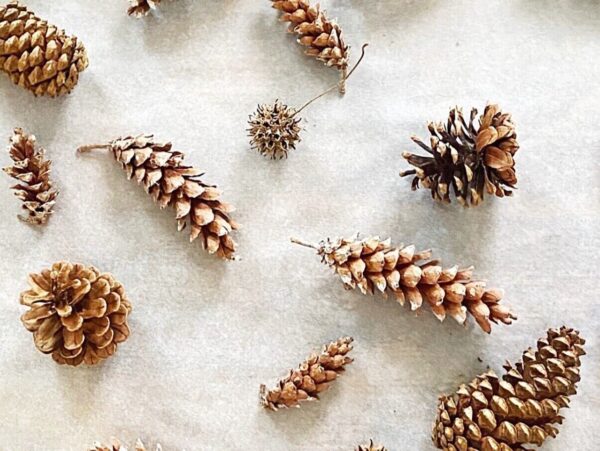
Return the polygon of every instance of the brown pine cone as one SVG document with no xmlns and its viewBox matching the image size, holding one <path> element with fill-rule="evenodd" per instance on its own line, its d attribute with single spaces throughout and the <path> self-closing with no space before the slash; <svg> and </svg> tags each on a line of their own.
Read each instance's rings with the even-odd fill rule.
<svg viewBox="0 0 600 451">
<path fill-rule="evenodd" d="M 495 289 L 486 289 L 485 282 L 472 280 L 473 266 L 462 270 L 456 266 L 444 269 L 437 260 L 431 260 L 432 254 L 431 250 L 415 252 L 415 245 L 392 247 L 390 238 L 383 241 L 376 237 L 361 239 L 357 234 L 356 238 L 320 241 L 319 245 L 312 245 L 296 239 L 291 239 L 294 243 L 315 249 L 323 262 L 334 269 L 341 279 L 347 289 L 359 288 L 363 294 L 373 294 L 376 288 L 387 298 L 387 290 L 392 292 L 398 302 L 402 305 L 408 300 L 413 311 L 421 308 L 425 300 L 437 318 L 442 322 L 448 314 L 463 325 L 469 312 L 472 316 L 486 333 L 491 333 L 491 322 L 509 324 L 517 317 L 507 308 L 499 303 L 502 297 L 502 291 Z"/>
<path fill-rule="evenodd" d="M 336 379 L 339 374 L 345 370 L 344 366 L 354 361 L 346 355 L 353 349 L 351 344 L 354 340 L 350 337 L 344 337 L 325 346 L 319 355 L 313 354 L 295 370 L 290 370 L 289 375 L 280 380 L 276 387 L 271 390 L 267 390 L 265 385 L 260 385 L 260 393 L 261 405 L 266 408 L 275 411 L 280 408 L 299 407 L 302 401 L 310 401 L 318 399 L 318 394 L 328 388 L 332 381 Z"/>
<path fill-rule="evenodd" d="M 298 36 L 297 42 L 302 45 L 308 47 L 305 51 L 306 55 L 314 57 L 330 67 L 335 67 L 340 71 L 341 77 L 340 91 L 343 93 L 345 89 L 344 82 L 347 75 L 349 56 L 349 47 L 345 44 L 340 26 L 334 21 L 329 19 L 325 12 L 321 10 L 319 5 L 311 6 L 309 0 L 272 0 L 272 7 L 282 12 L 280 20 L 286 22 L 290 22 L 289 32 L 294 33 Z"/>
<path fill-rule="evenodd" d="M 15 1 L 11 1 L 6 6 L 0 6 L 0 69 L 7 73 L 14 83 L 33 92 L 37 96 L 47 95 L 53 97 L 69 93 L 78 82 L 79 75 L 88 65 L 87 55 L 84 46 L 76 37 L 66 35 L 64 31 L 42 20 L 24 6 Z"/>
<path fill-rule="evenodd" d="M 114 354 L 118 343 L 124 342 L 130 334 L 127 318 L 132 308 L 121 284 L 114 279 L 112 275 L 106 273 L 102 274 L 95 268 L 66 262 L 59 262 L 37 274 L 30 274 L 29 281 L 30 289 L 21 293 L 20 303 L 30 309 L 20 317 L 23 324 L 33 335 L 35 345 L 42 353 L 51 354 L 56 363 L 77 366 L 83 362 L 89 365 L 96 364 Z"/>
<path fill-rule="evenodd" d="M 41 225 L 46 224 L 52 214 L 58 192 L 53 186 L 53 182 L 50 180 L 51 160 L 46 159 L 44 148 L 36 148 L 36 141 L 35 136 L 26 134 L 22 129 L 16 127 L 10 140 L 9 153 L 15 165 L 3 168 L 4 172 L 16 179 L 19 183 L 11 187 L 15 191 L 15 195 L 23 202 L 22 208 L 27 211 L 27 216 L 18 215 L 18 219 L 31 224 Z"/>
<path fill-rule="evenodd" d="M 469 123 L 465 121 L 461 110 L 457 108 L 451 110 L 447 123 L 429 123 L 428 127 L 431 134 L 429 147 L 415 136 L 411 139 L 432 156 L 419 156 L 405 151 L 402 156 L 417 169 L 400 172 L 401 177 L 415 174 L 412 183 L 412 189 L 416 190 L 420 183 L 424 188 L 429 188 L 434 199 L 450 203 L 450 192 L 453 191 L 458 201 L 464 206 L 475 206 L 480 204 L 484 197 L 484 192 L 501 197 L 513 195 L 511 191 L 505 187 L 514 188 L 517 182 L 513 157 L 519 148 L 514 124 L 512 123 L 510 114 L 502 113 L 498 105 L 488 105 L 475 125 L 478 112 L 472 108 Z"/>
<path fill-rule="evenodd" d="M 107 446 L 100 443 L 95 443 L 93 448 L 88 451 L 127 451 L 130 449 L 117 440 L 113 440 L 113 442 L 111 445 Z M 148 451 L 143 442 L 138 438 L 132 451 Z M 160 444 L 156 444 L 155 451 L 162 451 L 162 448 Z"/>
<path fill-rule="evenodd" d="M 130 5 L 128 9 L 128 14 L 138 18 L 146 16 L 151 10 L 155 10 L 160 4 L 162 0 L 130 0 Z"/>
<path fill-rule="evenodd" d="M 253 150 L 257 150 L 260 154 L 271 159 L 278 159 L 287 158 L 289 151 L 295 149 L 296 143 L 300 141 L 299 134 L 301 130 L 300 124 L 302 118 L 296 117 L 296 110 L 287 106 L 277 100 L 271 105 L 267 104 L 259 105 L 256 112 L 250 116 L 249 122 L 250 128 L 247 130 L 251 138 L 250 142 Z"/>
<path fill-rule="evenodd" d="M 560 330 L 548 329 L 547 337 L 538 340 L 537 350 L 529 349 L 523 353 L 522 361 L 513 366 L 509 361 L 505 366 L 506 373 L 501 379 L 492 371 L 482 374 L 467 385 L 462 385 L 453 396 L 440 396 L 437 416 L 432 436 L 435 447 L 449 451 L 481 450 L 486 451 L 525 451 L 527 445 L 541 445 L 548 436 L 555 437 L 559 430 L 553 425 L 562 423 L 563 419 L 559 410 L 569 405 L 569 396 L 576 394 L 576 384 L 580 379 L 580 356 L 585 355 L 583 347 L 585 340 L 580 337 L 578 331 L 563 326 Z"/>
<path fill-rule="evenodd" d="M 234 210 L 233 206 L 220 200 L 221 192 L 213 185 L 205 184 L 200 178 L 204 173 L 200 170 L 183 163 L 185 156 L 182 152 L 172 150 L 172 143 L 156 143 L 152 135 L 140 135 L 136 137 L 119 138 L 106 145 L 94 145 L 80 147 L 79 152 L 85 152 L 95 149 L 108 148 L 125 170 L 129 179 L 134 178 L 138 184 L 142 185 L 161 209 L 170 206 L 174 207 L 179 231 L 183 230 L 189 222 L 191 231 L 190 242 L 200 238 L 202 246 L 211 254 L 215 254 L 224 259 L 231 260 L 235 259 L 236 244 L 230 234 L 239 228 L 238 224 L 230 218 L 230 213 Z"/>
<path fill-rule="evenodd" d="M 374 444 L 373 440 L 371 439 L 369 444 L 359 446 L 356 450 L 357 451 L 387 451 L 387 449 L 382 445 L 378 445 Z"/>
</svg>

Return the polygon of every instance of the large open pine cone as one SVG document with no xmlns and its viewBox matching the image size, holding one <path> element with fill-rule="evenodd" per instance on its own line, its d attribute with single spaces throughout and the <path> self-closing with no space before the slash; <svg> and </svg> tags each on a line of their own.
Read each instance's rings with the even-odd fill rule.
<svg viewBox="0 0 600 451">
<path fill-rule="evenodd" d="M 431 134 L 430 147 L 416 137 L 411 138 L 431 156 L 420 156 L 405 151 L 402 156 L 416 169 L 401 171 L 400 176 L 415 175 L 411 189 L 416 190 L 420 185 L 431 190 L 432 198 L 450 203 L 450 192 L 453 191 L 459 203 L 465 206 L 481 204 L 485 192 L 500 197 L 509 196 L 513 193 L 506 187 L 513 188 L 517 182 L 513 157 L 519 148 L 515 128 L 510 114 L 502 113 L 498 105 L 488 105 L 476 125 L 477 109 L 472 109 L 468 124 L 465 120 L 461 109 L 455 108 L 450 111 L 447 123 L 429 123 L 428 128 Z"/>
<path fill-rule="evenodd" d="M 583 347 L 585 340 L 579 336 L 579 332 L 563 326 L 560 330 L 549 329 L 546 337 L 538 340 L 537 350 L 529 349 L 523 353 L 522 361 L 513 366 L 509 361 L 504 365 L 506 372 L 501 379 L 491 370 L 481 375 L 467 385 L 462 385 L 454 395 L 440 397 L 437 416 L 432 435 L 433 442 L 438 448 L 448 451 L 526 451 L 528 445 L 541 445 L 548 436 L 555 437 L 559 430 L 553 425 L 562 423 L 563 418 L 558 412 L 569 405 L 569 396 L 576 394 L 576 384 L 580 379 L 580 356 L 585 355 Z"/>
<path fill-rule="evenodd" d="M 118 344 L 126 340 L 130 334 L 127 318 L 132 308 L 121 284 L 114 279 L 112 275 L 105 273 L 101 274 L 96 268 L 65 262 L 59 262 L 37 274 L 30 274 L 29 281 L 30 289 L 21 293 L 20 300 L 21 304 L 28 306 L 29 310 L 21 316 L 22 323 L 33 334 L 35 346 L 44 354 L 51 354 L 56 363 L 76 366 L 82 363 L 95 364 L 115 353 Z"/>
<path fill-rule="evenodd" d="M 62 30 L 37 17 L 34 13 L 14 0 L 4 6 L 0 6 L 0 69 L 7 73 L 14 83 L 32 92 L 37 96 L 46 95 L 53 97 L 69 93 L 78 82 L 79 74 L 89 66 L 86 51 L 82 43 L 74 36 L 69 36 Z"/>
</svg>

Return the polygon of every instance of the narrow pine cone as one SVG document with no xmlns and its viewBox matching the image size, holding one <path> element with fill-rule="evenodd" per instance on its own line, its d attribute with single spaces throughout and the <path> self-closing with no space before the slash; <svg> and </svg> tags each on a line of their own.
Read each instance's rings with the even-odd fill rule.
<svg viewBox="0 0 600 451">
<path fill-rule="evenodd" d="M 12 0 L 6 6 L 0 6 L 0 69 L 7 73 L 14 83 L 32 92 L 37 96 L 47 95 L 53 97 L 69 93 L 78 84 L 79 74 L 89 66 L 86 51 L 82 43 L 74 36 L 69 36 L 62 30 L 41 19 L 26 7 Z"/>
<path fill-rule="evenodd" d="M 108 273 L 100 273 L 96 268 L 65 262 L 59 262 L 37 274 L 30 274 L 29 281 L 30 289 L 21 293 L 20 302 L 30 309 L 21 316 L 22 323 L 33 335 L 35 345 L 42 353 L 51 354 L 56 363 L 74 366 L 84 363 L 89 365 L 96 364 L 114 354 L 118 344 L 125 341 L 130 334 L 127 319 L 132 308 L 121 284 Z"/>
<path fill-rule="evenodd" d="M 325 12 L 321 10 L 319 5 L 312 6 L 308 0 L 272 0 L 272 7 L 282 12 L 281 21 L 290 22 L 289 31 L 298 36 L 297 42 L 306 47 L 305 54 L 324 62 L 327 66 L 337 68 L 341 74 L 342 83 L 340 87 L 341 92 L 345 92 L 343 82 L 347 74 L 349 58 L 349 47 L 345 44 L 341 28 L 334 20 L 330 20 Z"/>
<path fill-rule="evenodd" d="M 299 134 L 301 130 L 300 124 L 302 118 L 296 117 L 296 110 L 287 106 L 277 100 L 271 105 L 267 104 L 259 105 L 256 112 L 249 119 L 249 131 L 250 142 L 253 150 L 257 150 L 260 154 L 271 159 L 278 159 L 287 158 L 289 151 L 295 149 L 296 143 L 300 141 Z"/>
<path fill-rule="evenodd" d="M 206 184 L 200 179 L 204 174 L 201 170 L 184 164 L 185 155 L 181 152 L 172 150 L 172 143 L 157 143 L 151 135 L 140 135 L 136 137 L 119 138 L 106 145 L 80 147 L 79 151 L 84 152 L 98 148 L 108 148 L 115 158 L 125 170 L 129 179 L 134 178 L 138 184 L 142 185 L 161 209 L 170 206 L 174 207 L 179 231 L 183 230 L 189 223 L 190 229 L 190 242 L 199 238 L 203 248 L 209 252 L 227 260 L 235 259 L 236 244 L 231 236 L 231 232 L 238 229 L 239 225 L 231 219 L 230 213 L 234 211 L 233 206 L 220 200 L 221 192 L 213 185 Z"/>
<path fill-rule="evenodd" d="M 431 135 L 429 146 L 416 137 L 411 138 L 431 156 L 422 156 L 405 152 L 403 156 L 415 169 L 403 171 L 400 176 L 415 175 L 412 182 L 412 189 L 416 190 L 420 184 L 424 187 L 430 189 L 433 199 L 450 203 L 450 191 L 454 192 L 456 199 L 464 206 L 478 206 L 484 198 L 484 192 L 501 197 L 512 195 L 512 191 L 506 188 L 514 188 L 517 182 L 513 158 L 519 147 L 515 130 L 510 114 L 502 113 L 498 105 L 487 105 L 481 117 L 477 118 L 478 110 L 472 109 L 469 122 L 466 122 L 461 109 L 455 108 L 450 111 L 447 123 L 430 123 L 428 127 Z"/>
<path fill-rule="evenodd" d="M 276 387 L 271 390 L 267 390 L 265 385 L 260 385 L 260 395 L 261 403 L 265 408 L 276 411 L 280 408 L 299 407 L 301 402 L 315 400 L 319 398 L 318 394 L 328 388 L 332 381 L 336 379 L 339 374 L 345 370 L 345 365 L 352 363 L 353 359 L 346 355 L 352 350 L 353 339 L 349 337 L 343 337 L 324 346 L 320 354 L 312 354 L 295 370 L 290 370 L 289 375 L 280 380 Z"/>
<path fill-rule="evenodd" d="M 369 444 L 364 445 L 360 445 L 356 450 L 357 451 L 387 451 L 387 449 L 382 445 L 380 445 L 374 444 L 373 440 L 371 439 Z"/>
<path fill-rule="evenodd" d="M 354 238 L 321 241 L 318 245 L 308 244 L 293 238 L 292 242 L 316 249 L 323 262 L 334 269 L 347 289 L 354 289 L 358 287 L 363 294 L 373 294 L 377 289 L 387 298 L 388 291 L 393 293 L 397 301 L 403 306 L 407 299 L 413 311 L 420 309 L 425 301 L 438 319 L 442 322 L 448 314 L 461 324 L 464 324 L 469 313 L 486 333 L 491 333 L 491 323 L 511 324 L 512 320 L 516 318 L 507 307 L 500 304 L 502 293 L 499 289 L 487 289 L 485 282 L 472 280 L 473 267 L 461 269 L 457 266 L 443 268 L 438 260 L 431 260 L 432 254 L 431 250 L 416 252 L 415 245 L 392 247 L 390 239 L 380 240 L 378 236 L 361 239 L 358 235 Z"/>
<path fill-rule="evenodd" d="M 126 446 L 122 444 L 119 440 L 113 440 L 113 442 L 111 445 L 107 446 L 100 443 L 95 443 L 93 448 L 88 451 L 128 451 L 131 449 Z M 130 451 L 150 451 L 139 438 L 135 444 L 133 449 Z M 162 448 L 160 444 L 157 444 L 153 451 L 162 451 Z"/>
<path fill-rule="evenodd" d="M 30 224 L 41 225 L 46 224 L 52 214 L 58 192 L 53 186 L 53 182 L 50 180 L 51 160 L 46 159 L 45 150 L 36 146 L 36 138 L 32 135 L 27 135 L 21 128 L 16 128 L 13 132 L 8 150 L 11 158 L 15 163 L 11 166 L 3 168 L 4 172 L 19 181 L 12 188 L 15 192 L 16 197 L 23 202 L 22 208 L 27 211 L 27 215 L 18 215 L 19 219 Z"/>
<path fill-rule="evenodd" d="M 128 14 L 138 18 L 146 16 L 151 10 L 155 10 L 160 4 L 162 0 L 130 0 L 130 5 L 128 9 Z"/>
<path fill-rule="evenodd" d="M 561 424 L 564 418 L 560 414 L 560 409 L 569 406 L 569 396 L 576 394 L 576 384 L 580 379 L 580 356 L 585 355 L 583 347 L 585 340 L 580 337 L 578 331 L 563 326 L 560 330 L 552 329 L 548 330 L 546 338 L 538 339 L 537 350 L 529 349 L 523 353 L 522 361 L 513 366 L 509 361 L 504 367 L 506 371 L 501 379 L 492 371 L 482 374 L 467 385 L 462 385 L 454 395 L 440 397 L 437 416 L 432 435 L 434 444 L 440 449 L 451 451 L 481 450 L 486 451 L 526 451 L 528 445 L 542 445 L 548 436 L 555 437 L 559 431 L 554 424 Z"/>
</svg>

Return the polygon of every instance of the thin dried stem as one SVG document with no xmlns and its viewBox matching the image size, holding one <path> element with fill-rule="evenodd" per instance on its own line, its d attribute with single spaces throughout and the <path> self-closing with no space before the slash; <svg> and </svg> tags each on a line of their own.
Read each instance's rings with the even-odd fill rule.
<svg viewBox="0 0 600 451">
<path fill-rule="evenodd" d="M 293 236 L 290 240 L 292 243 L 317 250 L 320 248 L 318 246 L 311 243 L 306 242 L 297 238 L 293 238 Z"/>
<path fill-rule="evenodd" d="M 92 144 L 90 145 L 85 145 L 78 148 L 77 151 L 79 153 L 84 153 L 89 152 L 95 150 L 108 149 L 111 147 L 110 144 Z"/>
</svg>

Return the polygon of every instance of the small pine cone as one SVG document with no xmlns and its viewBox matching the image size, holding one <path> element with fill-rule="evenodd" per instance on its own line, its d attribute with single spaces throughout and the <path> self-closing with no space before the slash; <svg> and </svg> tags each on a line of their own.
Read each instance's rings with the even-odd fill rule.
<svg viewBox="0 0 600 451">
<path fill-rule="evenodd" d="M 371 439 L 369 444 L 359 446 L 356 450 L 357 451 L 387 451 L 387 449 L 382 445 L 378 445 L 374 444 L 373 440 Z"/>
<path fill-rule="evenodd" d="M 30 224 L 41 225 L 46 224 L 52 214 L 58 192 L 53 187 L 53 183 L 50 179 L 51 163 L 45 156 L 45 150 L 36 146 L 35 136 L 26 134 L 22 129 L 16 127 L 10 140 L 9 153 L 15 165 L 3 168 L 4 172 L 16 179 L 19 183 L 11 187 L 15 191 L 15 195 L 23 202 L 22 208 L 27 211 L 27 216 L 18 215 L 19 219 Z"/>
<path fill-rule="evenodd" d="M 560 409 L 569 406 L 569 396 L 576 394 L 576 384 L 580 379 L 580 356 L 585 355 L 583 347 L 585 340 L 580 337 L 578 331 L 563 326 L 560 330 L 550 329 L 546 337 L 538 341 L 536 350 L 529 349 L 523 353 L 522 361 L 513 366 L 507 362 L 502 380 L 492 371 L 482 374 L 467 385 L 462 385 L 454 395 L 440 397 L 437 416 L 432 434 L 433 442 L 437 448 L 449 451 L 481 450 L 486 451 L 525 451 L 527 445 L 542 445 L 548 436 L 555 437 L 559 431 L 554 424 L 562 424 L 563 418 L 560 414 Z"/>
<path fill-rule="evenodd" d="M 278 159 L 287 158 L 289 151 L 295 149 L 296 143 L 300 141 L 299 135 L 301 128 L 299 125 L 301 118 L 296 118 L 296 110 L 287 106 L 276 100 L 274 104 L 270 105 L 267 104 L 259 105 L 256 112 L 250 116 L 249 123 L 250 128 L 248 129 L 251 145 L 253 150 L 257 150 L 260 154 L 271 159 Z"/>
<path fill-rule="evenodd" d="M 342 83 L 340 90 L 344 92 L 343 82 L 347 74 L 349 58 L 349 47 L 345 44 L 340 26 L 334 21 L 329 19 L 325 12 L 321 10 L 319 5 L 311 6 L 309 0 L 272 0 L 272 7 L 282 12 L 281 21 L 290 22 L 289 32 L 294 33 L 298 36 L 297 42 L 306 47 L 305 54 L 314 57 L 323 62 L 328 66 L 337 68 L 341 72 Z"/>
<path fill-rule="evenodd" d="M 64 31 L 42 20 L 24 6 L 12 0 L 6 6 L 0 6 L 0 69 L 7 73 L 14 83 L 32 92 L 37 96 L 47 95 L 53 97 L 69 93 L 78 84 L 79 74 L 89 66 L 86 51 L 82 43 L 76 37 L 66 35 Z"/>
<path fill-rule="evenodd" d="M 517 182 L 513 157 L 519 148 L 514 125 L 509 114 L 503 113 L 497 105 L 487 105 L 482 116 L 478 118 L 478 126 L 474 123 L 478 113 L 476 109 L 472 109 L 468 124 L 465 120 L 461 109 L 455 108 L 450 111 L 447 123 L 430 123 L 428 127 L 431 135 L 429 147 L 418 138 L 413 136 L 412 140 L 432 156 L 421 156 L 405 152 L 402 156 L 416 169 L 400 172 L 401 176 L 415 175 L 411 189 L 416 190 L 420 183 L 424 188 L 429 188 L 434 199 L 450 203 L 450 191 L 453 191 L 458 201 L 464 206 L 478 206 L 484 198 L 484 192 L 500 197 L 511 196 L 512 192 L 505 187 L 514 188 Z"/>
<path fill-rule="evenodd" d="M 30 274 L 29 281 L 30 289 L 21 293 L 20 303 L 30 308 L 21 317 L 22 323 L 33 335 L 35 345 L 42 353 L 51 354 L 56 363 L 74 366 L 84 363 L 89 365 L 96 364 L 114 354 L 117 348 L 117 344 L 125 341 L 130 334 L 127 319 L 132 308 L 121 284 L 114 279 L 112 275 L 105 273 L 101 274 L 96 268 L 65 262 L 59 262 L 37 274 Z"/>
<path fill-rule="evenodd" d="M 155 10 L 162 0 L 130 0 L 130 5 L 128 9 L 128 14 L 137 18 L 145 17 L 151 10 Z"/>
<path fill-rule="evenodd" d="M 106 145 L 81 147 L 79 151 L 84 152 L 98 148 L 108 148 L 125 170 L 129 179 L 134 178 L 138 184 L 142 185 L 161 209 L 170 206 L 174 207 L 179 231 L 183 230 L 189 222 L 191 231 L 190 242 L 200 238 L 202 247 L 210 253 L 228 260 L 235 259 L 236 244 L 230 234 L 239 228 L 238 224 L 230 218 L 230 213 L 234 211 L 233 206 L 220 200 L 221 193 L 216 186 L 205 184 L 200 178 L 204 173 L 199 169 L 183 164 L 185 156 L 182 152 L 172 150 L 172 143 L 156 143 L 152 135 L 140 135 L 136 137 L 119 138 Z"/>
<path fill-rule="evenodd" d="M 280 408 L 299 407 L 302 401 L 310 401 L 318 399 L 318 394 L 327 389 L 332 381 L 336 379 L 339 374 L 345 370 L 344 366 L 354 361 L 346 355 L 353 349 L 352 345 L 353 339 L 349 337 L 344 337 L 325 346 L 319 355 L 313 354 L 295 370 L 291 370 L 287 376 L 279 381 L 276 388 L 267 391 L 265 384 L 260 386 L 260 395 L 261 405 L 266 408 L 275 411 Z"/>
<path fill-rule="evenodd" d="M 356 238 L 321 241 L 319 245 L 312 245 L 293 238 L 292 242 L 316 249 L 323 262 L 334 269 L 348 290 L 358 287 L 363 294 L 373 294 L 377 288 L 386 298 L 388 290 L 392 292 L 398 302 L 403 306 L 408 299 L 413 311 L 420 309 L 425 300 L 438 320 L 443 321 L 448 314 L 461 324 L 464 324 L 469 313 L 486 333 L 491 333 L 491 322 L 509 324 L 516 318 L 509 309 L 499 303 L 502 298 L 502 291 L 495 289 L 486 289 L 485 282 L 472 280 L 473 266 L 462 270 L 455 266 L 443 269 L 438 260 L 431 260 L 432 254 L 431 250 L 416 252 L 415 245 L 392 247 L 390 238 L 383 241 L 376 237 L 361 239 L 357 234 Z"/>
</svg>

